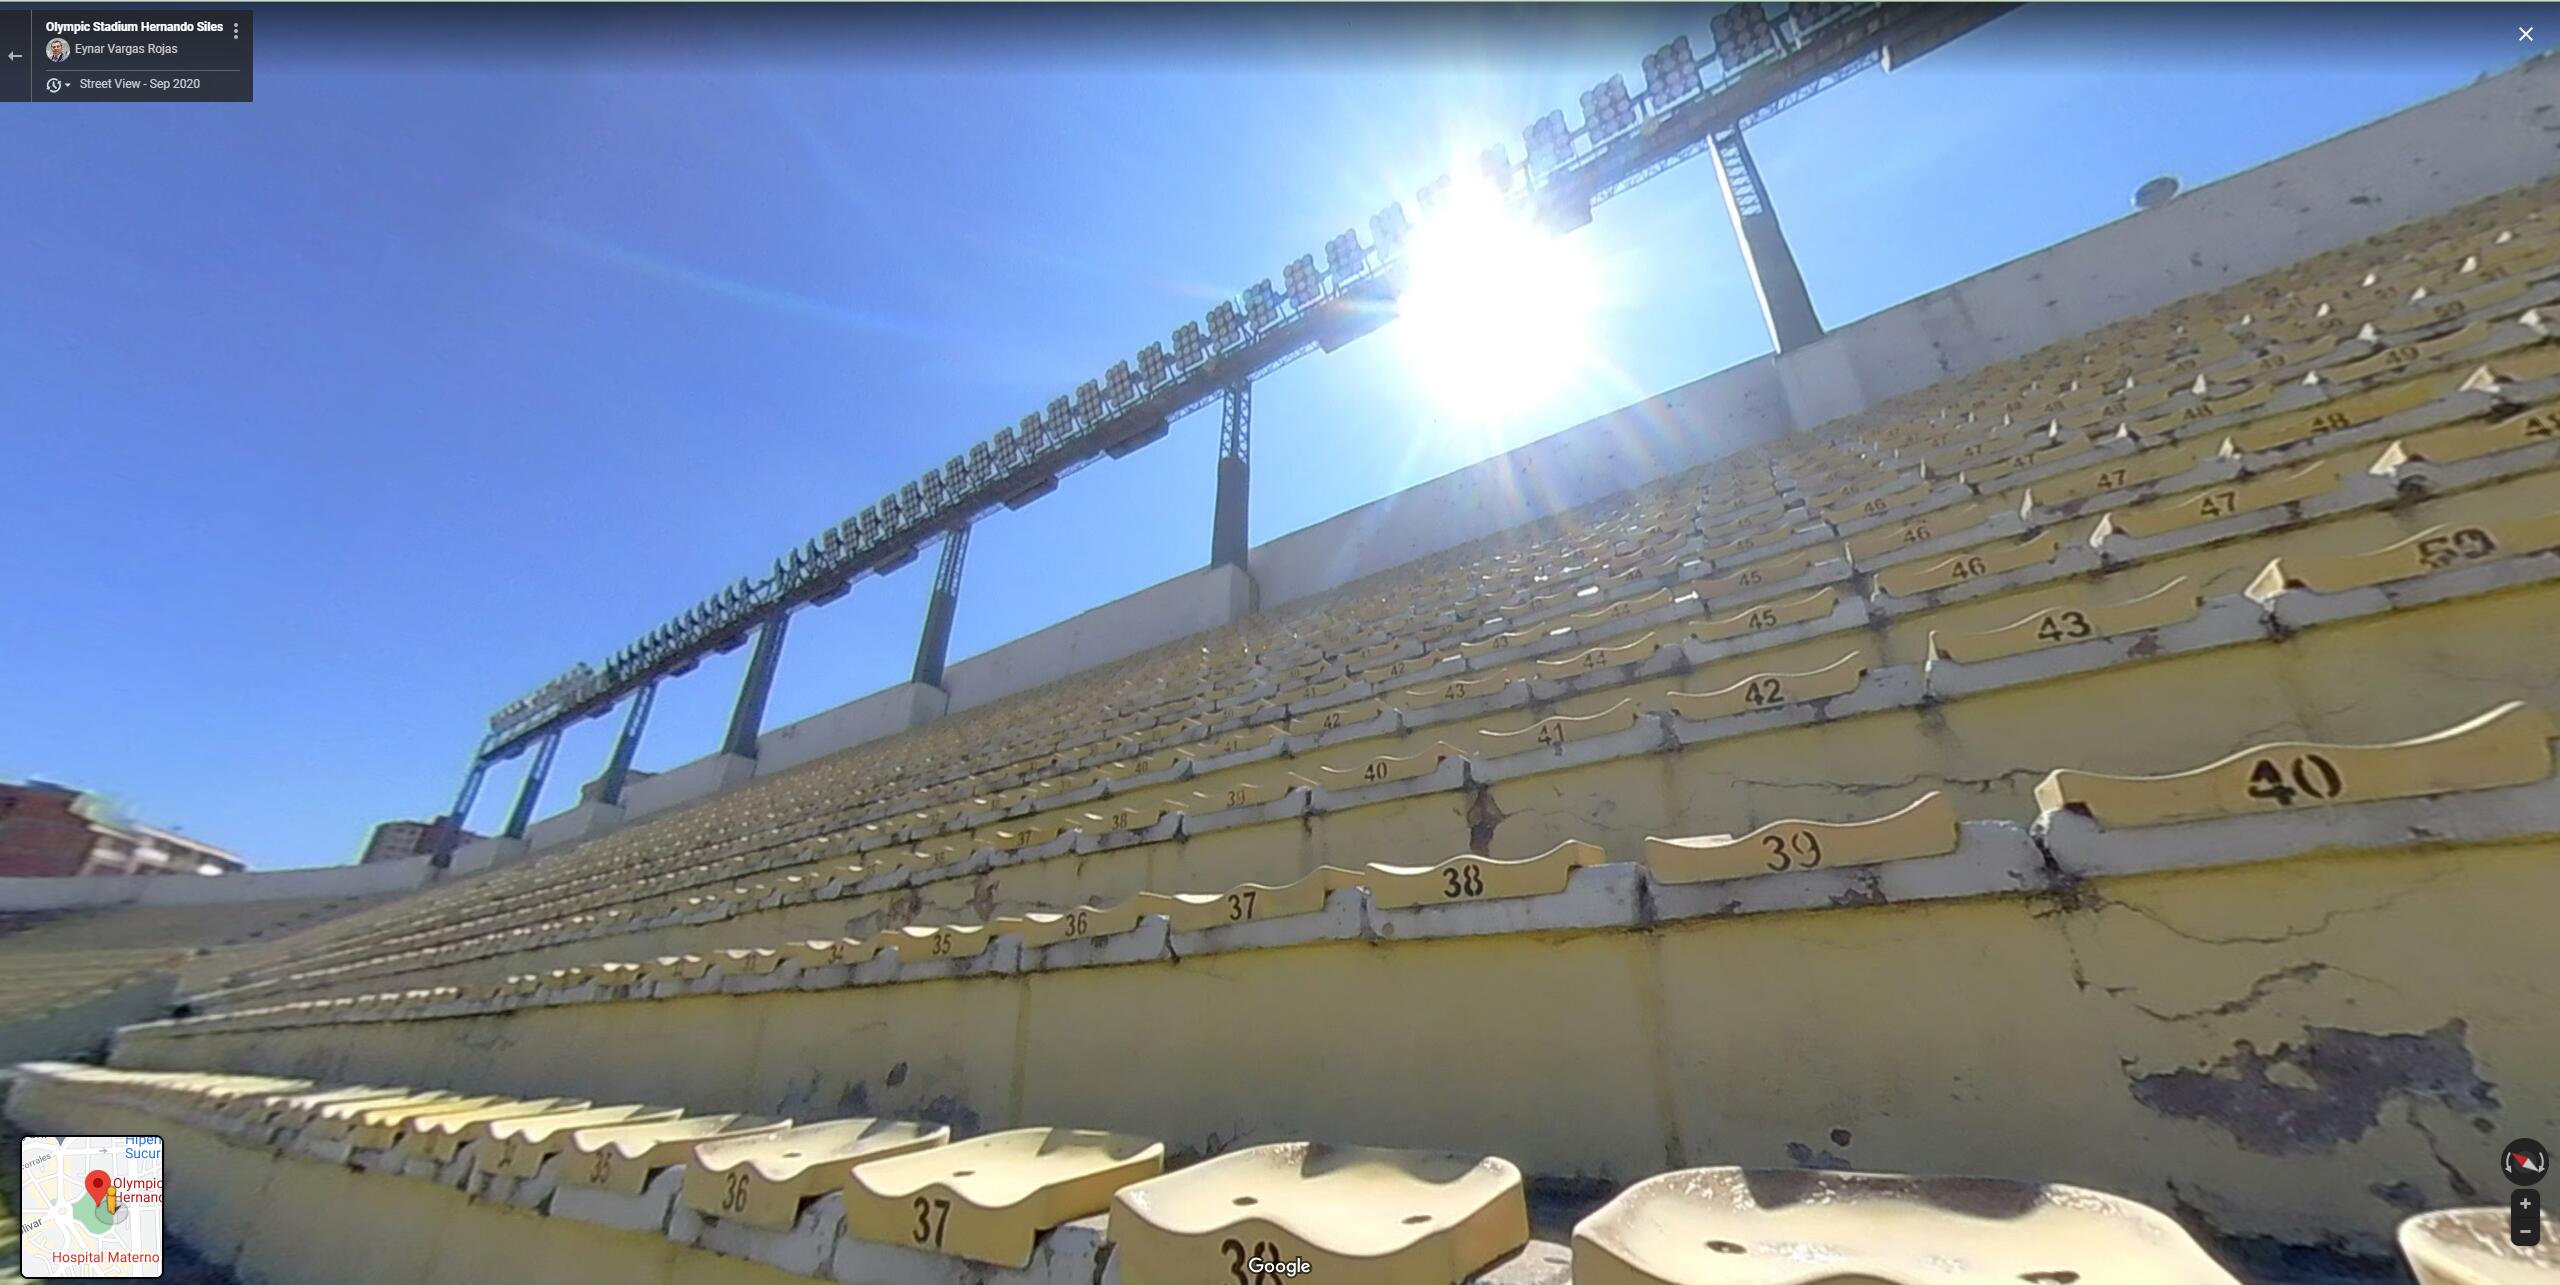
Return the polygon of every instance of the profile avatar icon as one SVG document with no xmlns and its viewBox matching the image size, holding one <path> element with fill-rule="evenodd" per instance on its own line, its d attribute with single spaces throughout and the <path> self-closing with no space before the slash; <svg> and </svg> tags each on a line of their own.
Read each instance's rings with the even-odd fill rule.
<svg viewBox="0 0 2560 1285">
<path fill-rule="evenodd" d="M 45 47 L 45 53 L 48 60 L 54 63 L 61 63 L 67 61 L 71 54 L 71 48 L 67 39 L 57 36 L 48 41 Z"/>
</svg>

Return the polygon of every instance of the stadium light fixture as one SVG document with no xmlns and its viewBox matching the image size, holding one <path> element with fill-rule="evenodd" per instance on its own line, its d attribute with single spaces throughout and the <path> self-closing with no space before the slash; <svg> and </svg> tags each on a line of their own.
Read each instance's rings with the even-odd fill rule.
<svg viewBox="0 0 2560 1285">
<path fill-rule="evenodd" d="M 1561 110 L 1549 112 L 1523 130 L 1523 139 L 1527 166 L 1533 181 L 1541 180 L 1566 164 L 1574 155 L 1571 131 Z"/>
<path fill-rule="evenodd" d="M 1289 301 L 1294 308 L 1303 310 L 1314 305 L 1321 293 L 1321 284 L 1313 255 L 1302 255 L 1284 268 L 1283 281 Z"/>
<path fill-rule="evenodd" d="M 1205 320 L 1211 351 L 1224 352 L 1241 341 L 1243 329 L 1239 313 L 1232 301 L 1222 301 L 1212 307 Z"/>
<path fill-rule="evenodd" d="M 1587 141 L 1595 147 L 1602 146 L 1633 129 L 1637 121 L 1637 110 L 1621 76 L 1613 75 L 1579 97 L 1584 119 L 1584 131 Z"/>
<path fill-rule="evenodd" d="M 1673 40 L 1645 58 L 1642 65 L 1648 101 L 1657 113 L 1675 102 L 1698 92 L 1703 88 L 1702 76 L 1686 35 Z"/>
<path fill-rule="evenodd" d="M 1353 278 L 1361 274 L 1367 268 L 1366 253 L 1355 230 L 1347 229 L 1326 243 L 1327 266 L 1335 289 L 1340 290 Z"/>
</svg>

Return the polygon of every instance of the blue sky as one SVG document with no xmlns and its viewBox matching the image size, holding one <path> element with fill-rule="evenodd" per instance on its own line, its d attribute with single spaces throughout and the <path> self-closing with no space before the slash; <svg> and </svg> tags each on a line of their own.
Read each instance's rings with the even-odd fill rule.
<svg viewBox="0 0 2560 1285">
<path fill-rule="evenodd" d="M 0 618 L 0 776 L 56 779 L 276 868 L 348 861 L 373 821 L 441 812 L 490 711 L 581 658 L 594 659 L 1279 267 L 1470 154 L 1617 72 L 1677 33 L 1704 45 L 1710 8 L 888 11 L 632 10 L 261 8 L 255 105 L 0 107 L 0 149 L 42 162 L 40 180 L 0 192 L 0 240 L 22 249 L 0 317 L 0 535 L 13 587 Z M 2219 178 L 2512 65 L 2523 54 L 2505 6 L 2026 9 L 1897 73 L 1865 75 L 1755 130 L 1753 146 L 1823 319 L 1839 324 L 2121 216 L 2142 180 Z M 1589 342 L 1608 362 L 1491 420 L 1449 413 L 1416 379 L 1396 332 L 1285 369 L 1257 390 L 1254 539 L 1264 540 L 1767 350 L 1709 165 L 1689 164 L 1605 205 L 1574 241 L 1598 294 Z M 1199 565 L 1207 552 L 1215 411 L 1129 459 L 1082 471 L 1047 501 L 981 522 L 958 615 L 955 660 Z M 794 621 L 768 727 L 905 679 L 932 567 L 932 557 Z M 638 766 L 665 769 L 716 747 L 745 652 L 664 687 Z M 567 737 L 544 812 L 601 767 L 614 722 L 595 720 Z M 498 826 L 524 760 L 494 771 L 472 824 Z"/>
</svg>

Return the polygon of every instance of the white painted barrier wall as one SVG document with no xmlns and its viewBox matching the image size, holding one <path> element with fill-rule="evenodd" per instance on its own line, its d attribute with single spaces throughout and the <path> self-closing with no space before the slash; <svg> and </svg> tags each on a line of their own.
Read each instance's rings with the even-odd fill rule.
<svg viewBox="0 0 2560 1285">
<path fill-rule="evenodd" d="M 1027 690 L 1096 666 L 1229 623 L 1252 609 L 1251 586 L 1236 567 L 1213 567 L 1187 573 L 947 667 L 943 680 L 954 712 Z"/>
<path fill-rule="evenodd" d="M 1268 542 L 1249 551 L 1250 585 L 1215 569 L 1179 576 L 948 667 L 949 710 L 972 708 L 1232 621 L 1246 608 L 1284 605 L 1536 518 L 1576 507 L 1795 429 L 1812 428 L 1901 394 L 2560 172 L 2560 62 L 2550 55 L 2268 163 L 1854 322 L 1795 352 L 1758 358 Z M 898 731 L 874 707 L 893 688 L 767 734 L 759 743 L 763 774 Z M 716 755 L 631 787 L 633 818 L 700 798 L 734 783 Z"/>
</svg>

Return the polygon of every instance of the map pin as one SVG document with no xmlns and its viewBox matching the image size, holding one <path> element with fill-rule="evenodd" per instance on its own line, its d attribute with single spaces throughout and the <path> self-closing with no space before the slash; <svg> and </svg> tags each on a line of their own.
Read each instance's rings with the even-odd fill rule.
<svg viewBox="0 0 2560 1285">
<path fill-rule="evenodd" d="M 84 1183 L 92 1201 L 105 1206 L 112 1190 L 112 1183 L 109 1175 L 103 1170 L 92 1170 L 88 1174 Z"/>
</svg>

